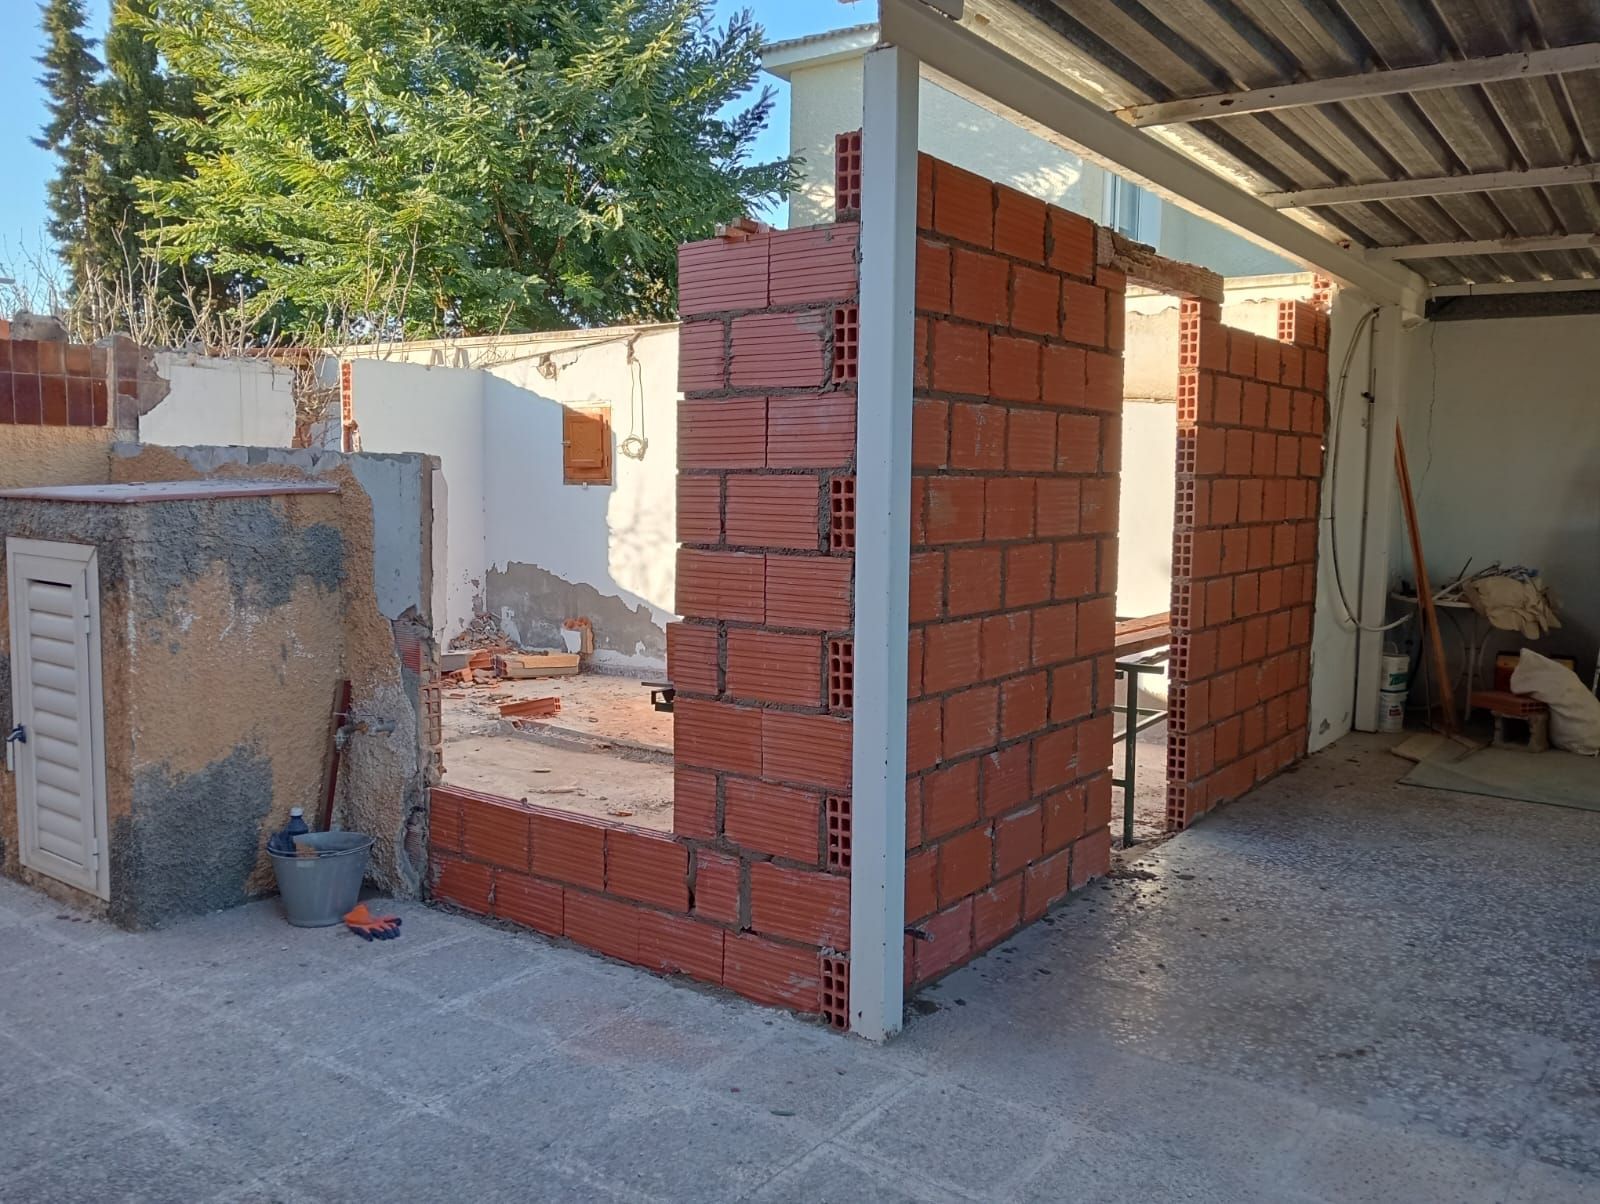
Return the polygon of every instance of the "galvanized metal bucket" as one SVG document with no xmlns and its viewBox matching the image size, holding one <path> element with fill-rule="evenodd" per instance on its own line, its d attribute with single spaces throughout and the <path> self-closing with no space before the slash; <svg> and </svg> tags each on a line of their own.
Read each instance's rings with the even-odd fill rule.
<svg viewBox="0 0 1600 1204">
<path fill-rule="evenodd" d="M 290 856 L 270 851 L 286 919 L 291 926 L 322 927 L 336 925 L 357 902 L 374 838 L 360 832 L 305 833 L 295 838 L 298 845 L 317 849 L 317 856 Z"/>
</svg>

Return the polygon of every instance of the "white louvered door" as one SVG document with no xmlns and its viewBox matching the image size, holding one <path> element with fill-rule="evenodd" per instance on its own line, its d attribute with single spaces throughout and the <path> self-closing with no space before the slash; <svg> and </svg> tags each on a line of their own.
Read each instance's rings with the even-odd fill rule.
<svg viewBox="0 0 1600 1204">
<path fill-rule="evenodd" d="M 12 715 L 5 731 L 22 730 L 9 746 L 17 790 L 21 863 L 27 867 L 104 898 L 109 898 L 109 870 L 105 856 L 106 804 L 101 680 L 98 573 L 94 547 L 9 538 L 6 543 L 11 661 Z"/>
</svg>

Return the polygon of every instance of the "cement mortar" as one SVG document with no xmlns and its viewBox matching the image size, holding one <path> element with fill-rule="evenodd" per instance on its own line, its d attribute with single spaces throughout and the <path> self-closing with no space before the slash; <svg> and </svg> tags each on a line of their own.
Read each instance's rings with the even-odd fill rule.
<svg viewBox="0 0 1600 1204">
<path fill-rule="evenodd" d="M 485 585 L 485 607 L 523 647 L 563 647 L 562 622 L 568 618 L 587 617 L 592 623 L 596 650 L 617 652 L 632 657 L 665 658 L 665 630 L 656 623 L 650 607 L 643 603 L 631 607 L 618 596 L 601 594 L 593 585 L 568 581 L 536 565 L 510 561 L 504 569 L 490 568 Z"/>
<path fill-rule="evenodd" d="M 67 484 L 95 484 L 109 482 L 111 471 L 111 446 L 117 433 L 108 428 L 37 426 L 19 426 L 0 423 L 0 489 Z"/>
<path fill-rule="evenodd" d="M 154 927 L 175 918 L 236 905 L 261 892 L 255 888 L 260 850 L 259 833 L 265 830 L 275 796 L 273 762 L 253 748 L 241 746 L 227 756 L 195 772 L 172 776 L 164 765 L 142 767 L 135 776 L 132 812 L 117 819 L 110 842 L 113 878 L 138 885 L 137 891 L 114 893 L 110 916 L 127 927 Z"/>
</svg>

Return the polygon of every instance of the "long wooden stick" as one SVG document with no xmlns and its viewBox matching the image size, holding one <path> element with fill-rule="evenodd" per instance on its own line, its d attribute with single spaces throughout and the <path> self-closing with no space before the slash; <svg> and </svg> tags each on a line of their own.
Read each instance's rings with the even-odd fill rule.
<svg viewBox="0 0 1600 1204">
<path fill-rule="evenodd" d="M 1424 560 L 1417 517 L 1402 433 L 1396 425 L 1395 464 L 1415 572 L 1420 607 L 1431 645 L 1435 674 L 1438 682 L 1442 707 L 1442 727 L 1445 735 L 1454 735 L 1457 730 L 1454 694 L 1449 674 L 1436 610 Z"/>
</svg>

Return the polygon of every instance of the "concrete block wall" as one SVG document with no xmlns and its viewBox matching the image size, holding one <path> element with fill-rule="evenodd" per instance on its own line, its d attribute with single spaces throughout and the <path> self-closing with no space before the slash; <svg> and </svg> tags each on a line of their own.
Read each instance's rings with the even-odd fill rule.
<svg viewBox="0 0 1600 1204">
<path fill-rule="evenodd" d="M 823 1014 L 836 1028 L 847 1026 L 851 753 L 857 225 L 841 224 L 687 244 L 680 252 L 679 552 L 676 607 L 683 620 L 667 627 L 668 669 L 676 688 L 674 832 L 649 832 L 445 787 L 434 790 L 435 893 L 468 909 L 513 921 L 659 972 L 683 973 L 768 1004 Z"/>
<path fill-rule="evenodd" d="M 1093 222 L 925 155 L 919 162 L 908 739 L 906 920 L 917 933 L 907 938 L 907 982 L 925 983 L 1004 939 L 1070 891 L 1108 870 L 1110 844 L 1113 658 L 1125 279 L 1097 262 Z"/>
<path fill-rule="evenodd" d="M 1315 595 L 1319 507 L 1326 421 L 1328 316 L 1301 302 L 1281 302 L 1277 339 L 1223 326 L 1215 303 L 1186 299 L 1181 316 L 1168 751 L 1168 828 L 1178 830 L 1306 754 L 1312 610 Z"/>
</svg>

